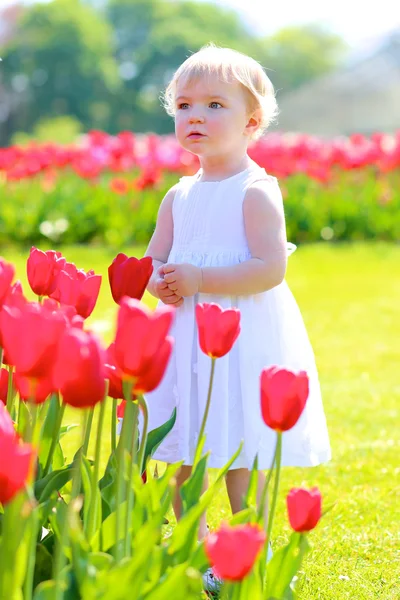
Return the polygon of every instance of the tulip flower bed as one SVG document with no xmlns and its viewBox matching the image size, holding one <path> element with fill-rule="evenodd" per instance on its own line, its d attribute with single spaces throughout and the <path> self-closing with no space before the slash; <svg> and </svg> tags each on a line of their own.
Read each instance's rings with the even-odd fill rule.
<svg viewBox="0 0 400 600">
<path fill-rule="evenodd" d="M 198 170 L 198 158 L 180 148 L 173 136 L 137 135 L 125 131 L 113 137 L 94 130 L 73 147 L 51 145 L 0 148 L 0 247 L 11 242 L 18 244 L 42 244 L 46 240 L 53 244 L 98 243 L 117 249 L 126 244 L 146 243 L 153 232 L 158 208 L 163 195 L 183 175 L 192 174 Z M 393 135 L 376 134 L 370 138 L 357 135 L 330 140 L 323 140 L 311 136 L 272 133 L 251 146 L 248 154 L 271 174 L 279 178 L 284 199 L 289 240 L 298 243 L 325 240 L 357 240 L 368 239 L 399 240 L 400 224 L 397 216 L 400 210 L 400 133 Z"/>
<path fill-rule="evenodd" d="M 98 337 L 85 327 L 85 320 L 94 312 L 102 277 L 79 269 L 56 251 L 43 252 L 33 247 L 27 261 L 27 277 L 38 302 L 28 302 L 19 282 L 13 283 L 15 266 L 0 257 L 0 368 L 0 445 L 0 505 L 1 509 L 0 570 L 0 594 L 3 599 L 53 600 L 89 598 L 161 600 L 174 594 L 176 600 L 205 597 L 202 574 L 210 567 L 221 582 L 217 597 L 237 600 L 249 598 L 277 600 L 296 597 L 291 584 L 309 547 L 306 534 L 316 527 L 321 517 L 322 501 L 318 488 L 292 488 L 287 497 L 288 518 L 293 531 L 288 543 L 276 551 L 267 565 L 267 542 L 271 537 L 279 488 L 282 436 L 297 423 L 307 402 L 309 391 L 307 372 L 295 373 L 275 365 L 260 372 L 260 397 L 262 417 L 266 425 L 276 432 L 276 448 L 263 491 L 260 507 L 256 505 L 257 479 L 257 457 L 241 512 L 198 543 L 199 518 L 210 503 L 218 485 L 243 449 L 241 444 L 206 492 L 202 492 L 209 454 L 203 454 L 206 421 L 212 397 L 212 382 L 218 359 L 229 352 L 240 333 L 240 312 L 236 309 L 224 310 L 215 304 L 198 304 L 196 312 L 200 348 L 210 359 L 210 380 L 207 401 L 197 442 L 192 474 L 181 489 L 183 514 L 170 537 L 163 536 L 162 527 L 175 490 L 175 476 L 182 462 L 169 466 L 161 477 L 153 477 L 148 465 L 153 452 L 175 424 L 176 410 L 161 427 L 148 433 L 148 409 L 144 394 L 159 386 L 171 354 L 173 339 L 168 335 L 176 309 L 168 306 L 152 311 L 140 302 L 153 270 L 151 261 L 118 254 L 107 269 L 112 296 L 119 305 L 115 339 L 106 351 Z M 69 428 L 62 424 L 66 405 L 81 410 L 80 445 L 71 462 L 66 461 L 59 441 Z M 106 410 L 111 411 L 111 453 L 103 471 L 100 460 Z M 95 406 L 99 407 L 93 462 L 89 460 L 88 451 Z M 269 522 L 264 523 L 264 509 L 270 481 L 274 473 Z M 124 416 L 118 444 L 116 434 L 117 416 Z M 141 411 L 144 425 L 139 432 L 138 418 Z"/>
<path fill-rule="evenodd" d="M 396 494 L 395 478 L 398 473 L 398 443 L 393 432 L 393 423 L 398 420 L 399 393 L 396 356 L 391 352 L 398 340 L 397 300 L 400 293 L 398 278 L 394 277 L 400 258 L 400 249 L 389 245 L 354 245 L 348 247 L 316 246 L 301 247 L 290 261 L 288 279 L 303 310 L 317 354 L 322 380 L 325 403 L 333 446 L 333 462 L 314 469 L 284 469 L 281 474 L 282 492 L 286 495 L 295 482 L 309 487 L 318 485 L 326 497 L 325 506 L 336 502 L 336 506 L 312 533 L 313 549 L 302 566 L 298 581 L 299 599 L 306 600 L 323 598 L 329 600 L 351 597 L 363 600 L 374 598 L 395 598 L 399 596 L 396 556 L 398 545 Z M 95 310 L 85 323 L 106 335 L 108 343 L 113 339 L 114 311 L 110 291 L 103 281 Z M 107 269 L 113 257 L 104 250 L 89 248 L 67 248 L 62 253 L 87 269 L 93 267 L 96 274 L 107 278 Z M 80 423 L 80 410 L 67 407 L 61 445 L 69 464 L 81 443 L 80 427 L 66 432 L 67 425 Z M 274 550 L 286 544 L 291 534 L 286 505 L 282 497 L 278 502 L 273 537 Z M 221 519 L 228 519 L 229 512 L 226 496 L 220 488 L 215 488 L 208 519 L 212 530 L 219 530 Z M 109 406 L 105 411 L 102 447 L 101 474 L 105 471 L 111 440 L 111 410 Z M 26 259 L 20 254 L 8 255 L 6 259 L 15 263 L 27 296 L 34 298 L 25 279 Z M 37 555 L 38 572 L 46 576 L 49 558 L 40 549 Z M 95 456 L 96 438 L 93 432 L 89 445 L 89 461 Z M 92 431 L 96 432 L 102 403 L 96 406 Z M 163 533 L 171 533 L 174 520 L 170 509 L 167 514 L 172 524 L 161 527 Z M 71 489 L 68 483 L 61 494 L 68 502 Z M 329 272 L 330 283 L 321 285 L 324 272 Z M 140 256 L 143 249 L 131 249 L 128 253 Z M 39 598 L 53 598 L 50 588 Z M 61 457 L 57 446 L 54 466 Z M 164 597 L 175 597 L 176 587 Z M 213 471 L 211 479 L 214 484 L 218 473 Z M 6 393 L 0 383 L 0 397 Z M 127 597 L 132 595 L 132 586 Z"/>
</svg>

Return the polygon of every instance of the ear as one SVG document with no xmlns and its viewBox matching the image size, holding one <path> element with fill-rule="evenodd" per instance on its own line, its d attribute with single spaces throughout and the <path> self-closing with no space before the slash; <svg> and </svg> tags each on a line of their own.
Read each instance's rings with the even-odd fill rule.
<svg viewBox="0 0 400 600">
<path fill-rule="evenodd" d="M 246 136 L 250 137 L 258 130 L 261 125 L 262 117 L 260 107 L 253 112 L 248 115 L 248 121 L 245 128 L 244 133 Z"/>
</svg>

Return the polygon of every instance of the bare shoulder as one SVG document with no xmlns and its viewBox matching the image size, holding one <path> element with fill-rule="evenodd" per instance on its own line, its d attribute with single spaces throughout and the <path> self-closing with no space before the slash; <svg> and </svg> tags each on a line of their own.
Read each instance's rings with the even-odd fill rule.
<svg viewBox="0 0 400 600">
<path fill-rule="evenodd" d="M 258 216 L 279 219 L 283 217 L 283 206 L 282 195 L 278 183 L 274 180 L 261 180 L 253 183 L 249 186 L 246 192 L 243 204 L 243 212 L 245 219 Z"/>
<path fill-rule="evenodd" d="M 160 210 L 163 205 L 166 208 L 171 208 L 175 197 L 176 191 L 178 187 L 178 183 L 177 183 L 168 190 L 163 199 L 161 203 Z"/>
</svg>

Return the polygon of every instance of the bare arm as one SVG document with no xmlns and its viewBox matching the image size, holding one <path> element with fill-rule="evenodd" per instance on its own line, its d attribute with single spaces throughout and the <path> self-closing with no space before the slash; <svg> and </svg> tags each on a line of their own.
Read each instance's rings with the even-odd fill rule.
<svg viewBox="0 0 400 600">
<path fill-rule="evenodd" d="M 281 283 L 285 276 L 287 261 L 287 245 L 284 213 L 279 188 L 268 193 L 264 185 L 260 182 L 254 184 L 248 189 L 243 205 L 243 210 L 246 234 L 252 258 L 242 263 L 226 267 L 207 267 L 200 269 L 191 265 L 166 265 L 163 269 L 165 274 L 165 279 L 177 292 L 183 295 L 192 295 L 197 292 L 220 295 L 252 295 L 271 289 Z"/>
<path fill-rule="evenodd" d="M 159 268 L 166 263 L 173 243 L 173 226 L 172 207 L 177 185 L 174 185 L 167 193 L 161 203 L 158 213 L 155 230 L 145 253 L 145 256 L 151 256 L 154 269 L 153 274 L 147 287 L 148 290 L 152 295 L 165 301 L 168 295 L 168 303 L 172 304 L 177 302 L 179 297 L 170 291 L 165 292 L 167 285 L 161 282 L 162 277 L 159 272 Z"/>
</svg>

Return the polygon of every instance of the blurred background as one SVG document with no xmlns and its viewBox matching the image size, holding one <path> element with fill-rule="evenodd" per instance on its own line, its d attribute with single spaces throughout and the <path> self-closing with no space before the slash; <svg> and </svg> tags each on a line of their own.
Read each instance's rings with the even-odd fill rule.
<svg viewBox="0 0 400 600">
<path fill-rule="evenodd" d="M 173 119 L 163 110 L 160 97 L 175 69 L 191 54 L 209 41 L 247 53 L 264 65 L 275 87 L 280 111 L 277 121 L 260 141 L 250 147 L 250 156 L 280 181 L 285 202 L 289 239 L 295 243 L 370 240 L 398 241 L 400 237 L 400 182 L 400 17 L 388 0 L 381 0 L 379 10 L 357 1 L 338 0 L 326 6 L 315 0 L 304 0 L 299 7 L 286 0 L 271 5 L 263 0 L 196 0 L 0 0 L 0 242 L 0 246 L 40 244 L 91 243 L 118 249 L 127 244 L 146 244 L 153 231 L 160 199 L 179 176 L 197 171 L 199 159 L 180 148 L 175 140 Z M 128 212 L 134 212 L 136 218 L 126 222 Z"/>
<path fill-rule="evenodd" d="M 162 134 L 173 132 L 173 120 L 162 110 L 159 97 L 173 72 L 187 56 L 209 41 L 250 54 L 265 67 L 276 89 L 281 113 L 275 128 L 325 136 L 356 133 L 370 134 L 377 131 L 391 132 L 400 125 L 400 18 L 390 0 L 381 0 L 378 12 L 375 6 L 341 0 L 329 4 L 306 0 L 298 5 L 286 0 L 272 4 L 263 0 L 171 1 L 149 0 L 55 0 L 48 2 L 0 0 L 0 51 L 3 61 L 0 72 L 0 146 L 24 140 L 28 133 L 40 138 L 51 137 L 51 127 L 57 127 L 58 136 L 69 142 L 77 133 L 99 128 L 112 134 L 124 130 Z"/>
</svg>

